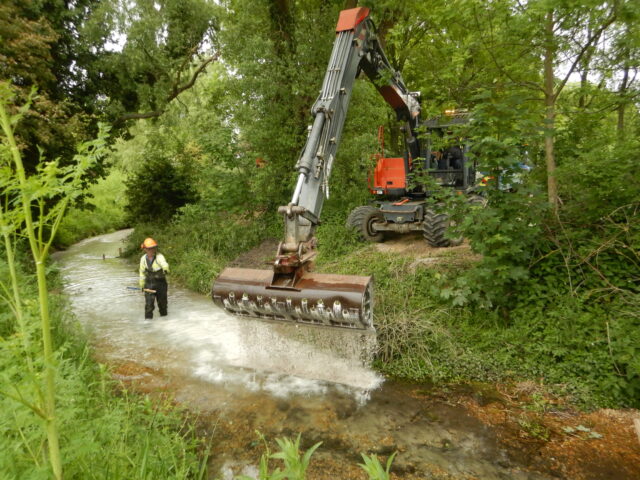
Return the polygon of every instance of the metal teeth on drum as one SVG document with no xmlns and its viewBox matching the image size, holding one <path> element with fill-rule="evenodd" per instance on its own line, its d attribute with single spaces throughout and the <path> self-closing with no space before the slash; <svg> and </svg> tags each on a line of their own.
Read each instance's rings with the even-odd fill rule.
<svg viewBox="0 0 640 480">
<path fill-rule="evenodd" d="M 295 288 L 272 285 L 273 272 L 267 270 L 227 268 L 218 277 L 212 287 L 211 295 L 214 303 L 234 315 L 322 326 L 362 329 L 371 329 L 373 313 L 373 287 L 371 277 L 344 275 L 307 273 L 299 279 Z"/>
<path fill-rule="evenodd" d="M 341 302 L 334 301 L 332 307 L 327 307 L 322 299 L 311 305 L 307 299 L 303 299 L 297 304 L 290 298 L 280 300 L 275 297 L 270 298 L 266 301 L 261 295 L 252 300 L 246 292 L 236 296 L 235 292 L 230 292 L 226 298 L 220 298 L 221 302 L 226 310 L 236 315 L 273 319 L 327 326 L 341 326 L 355 328 L 361 328 L 361 310 L 356 308 L 343 309 Z M 236 300 L 239 295 L 240 301 Z"/>
</svg>

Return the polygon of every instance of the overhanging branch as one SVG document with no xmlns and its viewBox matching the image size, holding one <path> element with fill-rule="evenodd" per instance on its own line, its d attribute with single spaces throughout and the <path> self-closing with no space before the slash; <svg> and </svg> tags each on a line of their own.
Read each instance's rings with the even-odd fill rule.
<svg viewBox="0 0 640 480">
<path fill-rule="evenodd" d="M 207 66 L 213 62 L 218 60 L 220 54 L 216 54 L 203 60 L 201 64 L 197 67 L 187 82 L 179 86 L 180 74 L 180 70 L 176 75 L 176 81 L 172 87 L 171 91 L 165 100 L 165 104 L 169 104 L 173 100 L 178 97 L 181 93 L 193 87 L 200 74 L 203 73 Z M 147 119 L 160 117 L 166 109 L 162 108 L 153 111 L 143 112 L 131 112 L 121 115 L 115 122 L 116 125 L 131 120 Z"/>
</svg>

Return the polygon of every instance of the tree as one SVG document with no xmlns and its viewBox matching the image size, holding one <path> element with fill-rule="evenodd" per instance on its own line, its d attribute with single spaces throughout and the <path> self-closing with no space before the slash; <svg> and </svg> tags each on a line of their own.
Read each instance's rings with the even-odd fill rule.
<svg viewBox="0 0 640 480">
<path fill-rule="evenodd" d="M 558 186 L 556 176 L 556 161 L 554 149 L 556 106 L 559 98 L 572 75 L 576 72 L 607 30 L 611 28 L 617 17 L 619 2 L 610 3 L 598 1 L 588 2 L 580 5 L 558 1 L 549 2 L 540 0 L 526 3 L 508 2 L 504 4 L 510 12 L 502 15 L 498 33 L 506 45 L 513 44 L 509 39 L 516 38 L 524 39 L 513 50 L 516 56 L 527 57 L 535 65 L 539 65 L 536 57 L 541 59 L 541 81 L 517 80 L 518 70 L 522 65 L 522 61 L 510 65 L 493 53 L 491 57 L 497 70 L 513 81 L 525 84 L 534 92 L 540 93 L 544 107 L 543 128 L 548 200 L 556 212 L 559 206 Z M 486 15 L 492 15 L 494 7 L 490 7 L 485 10 Z"/>
<path fill-rule="evenodd" d="M 91 60 L 85 64 L 86 84 L 102 105 L 102 111 L 117 123 L 135 119 L 156 118 L 162 115 L 169 103 L 178 98 L 181 93 L 191 88 L 207 66 L 219 58 L 216 51 L 217 5 L 206 0 L 140 0 L 132 1 L 101 2 L 82 27 L 81 34 L 87 43 L 83 54 Z"/>
<path fill-rule="evenodd" d="M 73 100 L 76 82 L 71 65 L 74 61 L 72 34 L 63 30 L 68 27 L 65 22 L 84 6 L 84 1 L 73 3 L 77 6 L 68 10 L 65 2 L 36 2 L 32 0 L 21 1 L 11 0 L 0 5 L 0 78 L 11 79 L 11 87 L 18 97 L 18 103 L 25 103 L 33 87 L 38 87 L 38 96 L 32 99 L 32 107 L 24 116 L 16 132 L 17 140 L 28 172 L 34 171 L 40 157 L 41 148 L 50 159 L 60 157 L 63 162 L 73 157 L 77 140 L 86 138 L 88 120 L 81 107 Z M 97 164 L 92 173 L 97 174 Z"/>
</svg>

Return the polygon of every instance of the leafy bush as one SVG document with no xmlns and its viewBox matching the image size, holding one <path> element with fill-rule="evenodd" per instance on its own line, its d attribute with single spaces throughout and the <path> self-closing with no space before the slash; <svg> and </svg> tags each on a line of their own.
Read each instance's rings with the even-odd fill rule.
<svg viewBox="0 0 640 480">
<path fill-rule="evenodd" d="M 640 185 L 631 179 L 638 176 L 638 164 L 640 160 L 640 139 L 634 138 L 630 140 L 609 145 L 605 143 L 591 145 L 583 151 L 577 151 L 558 168 L 558 181 L 564 204 L 561 214 L 563 221 L 572 226 L 581 227 L 598 222 L 617 208 L 637 202 L 640 197 Z"/>
<path fill-rule="evenodd" d="M 452 230 L 468 238 L 473 251 L 481 255 L 481 260 L 471 268 L 463 272 L 446 272 L 439 283 L 441 296 L 456 305 L 472 304 L 483 307 L 507 307 L 513 304 L 524 282 L 529 276 L 529 266 L 545 243 L 542 233 L 542 221 L 546 206 L 544 198 L 523 188 L 515 192 L 504 192 L 496 189 L 488 194 L 488 202 L 486 206 L 470 204 L 460 197 L 452 199 L 458 204 L 451 215 L 458 225 Z"/>
<path fill-rule="evenodd" d="M 126 181 L 126 192 L 127 202 L 126 209 L 128 222 L 132 223 L 169 221 L 180 207 L 196 200 L 196 193 L 192 186 L 191 179 L 185 171 L 173 165 L 170 159 L 162 155 L 149 154 L 138 167 L 130 179 Z"/>
</svg>

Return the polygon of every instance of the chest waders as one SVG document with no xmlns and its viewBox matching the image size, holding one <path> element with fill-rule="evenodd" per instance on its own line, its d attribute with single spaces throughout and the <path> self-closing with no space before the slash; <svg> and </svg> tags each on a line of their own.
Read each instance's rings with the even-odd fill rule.
<svg viewBox="0 0 640 480">
<path fill-rule="evenodd" d="M 145 318 L 149 319 L 153 318 L 153 313 L 155 306 L 155 302 L 157 301 L 160 316 L 166 316 L 168 307 L 167 294 L 168 287 L 165 274 L 163 270 L 154 271 L 150 268 L 155 260 L 155 256 L 150 265 L 147 260 L 147 267 L 145 271 L 145 289 L 155 290 L 155 293 L 145 292 Z"/>
</svg>

